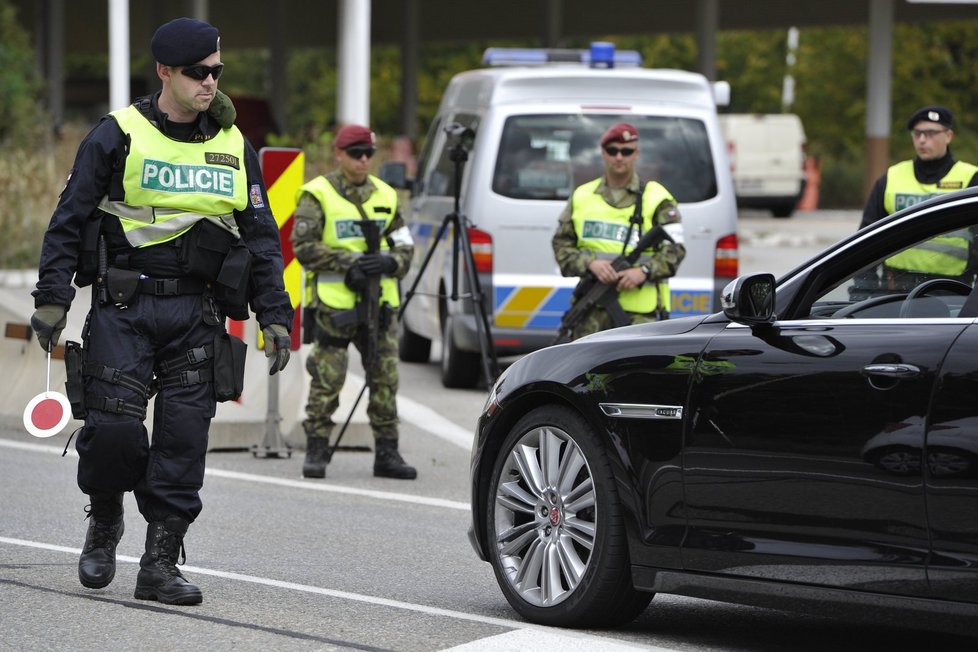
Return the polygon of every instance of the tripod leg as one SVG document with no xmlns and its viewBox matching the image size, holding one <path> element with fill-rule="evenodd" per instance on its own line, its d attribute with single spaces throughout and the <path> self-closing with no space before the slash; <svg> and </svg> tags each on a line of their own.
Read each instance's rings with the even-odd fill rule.
<svg viewBox="0 0 978 652">
<path fill-rule="evenodd" d="M 366 380 L 353 404 L 347 417 L 340 430 L 337 438 L 330 452 L 329 457 L 331 457 L 335 453 L 339 446 L 343 436 L 351 421 L 356 409 L 368 386 L 369 382 Z"/>
<path fill-rule="evenodd" d="M 413 282 L 410 288 L 404 296 L 404 300 L 401 304 L 398 313 L 399 320 L 404 312 L 408 304 L 413 297 L 427 267 L 436 250 L 438 244 L 444 236 L 450 221 L 450 216 L 446 216 L 443 220 L 420 266 Z"/>
<path fill-rule="evenodd" d="M 476 319 L 476 327 L 480 345 L 480 351 L 487 387 L 491 387 L 494 380 L 499 375 L 498 362 L 484 303 L 484 298 L 475 265 L 474 257 L 468 235 L 462 220 L 458 215 L 454 215 L 455 223 L 455 233 L 461 245 L 465 260 L 466 279 L 469 285 L 469 293 L 471 298 Z"/>
</svg>

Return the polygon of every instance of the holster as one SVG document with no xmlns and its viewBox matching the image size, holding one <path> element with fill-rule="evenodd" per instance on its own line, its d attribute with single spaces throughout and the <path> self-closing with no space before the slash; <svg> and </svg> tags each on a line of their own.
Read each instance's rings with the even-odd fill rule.
<svg viewBox="0 0 978 652">
<path fill-rule="evenodd" d="M 64 356 L 66 368 L 66 380 L 65 384 L 66 394 L 71 407 L 72 415 L 75 419 L 83 420 L 87 415 L 87 411 L 85 403 L 85 392 L 83 374 L 86 358 L 86 352 L 80 343 L 68 340 L 65 344 L 65 352 Z"/>
<path fill-rule="evenodd" d="M 109 301 L 118 306 L 128 305 L 132 297 L 138 292 L 141 272 L 137 270 L 131 270 L 112 267 L 106 271 L 106 283 Z"/>
<path fill-rule="evenodd" d="M 222 331 L 216 335 L 214 343 L 213 378 L 213 385 L 215 397 L 218 402 L 236 400 L 241 394 L 243 390 L 247 344 L 239 338 Z"/>
</svg>

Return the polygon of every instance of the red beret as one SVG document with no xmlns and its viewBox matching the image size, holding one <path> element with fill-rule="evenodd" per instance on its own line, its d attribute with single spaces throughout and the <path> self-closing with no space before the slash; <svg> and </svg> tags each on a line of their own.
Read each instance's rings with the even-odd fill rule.
<svg viewBox="0 0 978 652">
<path fill-rule="evenodd" d="M 639 135 L 637 129 L 633 126 L 627 123 L 617 123 L 609 128 L 603 135 L 599 144 L 603 146 L 610 142 L 614 142 L 618 141 L 626 143 L 638 140 Z"/>
<path fill-rule="evenodd" d="M 334 144 L 337 149 L 345 149 L 351 146 L 358 145 L 375 145 L 376 141 L 375 134 L 368 128 L 360 125 L 350 124 L 342 127 L 337 134 L 335 139 Z"/>
</svg>

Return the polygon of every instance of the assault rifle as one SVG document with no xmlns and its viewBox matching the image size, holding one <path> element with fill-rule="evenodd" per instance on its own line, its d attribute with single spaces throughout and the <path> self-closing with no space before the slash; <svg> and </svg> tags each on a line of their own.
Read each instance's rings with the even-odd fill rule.
<svg viewBox="0 0 978 652">
<path fill-rule="evenodd" d="M 381 279 L 379 275 L 367 275 L 365 285 L 361 292 L 361 299 L 353 309 L 336 314 L 333 318 L 334 325 L 341 327 L 354 323 L 363 324 L 366 333 L 362 358 L 365 367 L 376 362 L 379 332 L 380 304 L 381 288 L 380 283 Z M 367 245 L 366 254 L 375 254 L 380 252 L 380 228 L 377 223 L 368 219 L 364 219 L 358 222 Z"/>
<path fill-rule="evenodd" d="M 552 345 L 569 342 L 574 329 L 596 305 L 603 307 L 611 316 L 614 327 L 628 325 L 630 321 L 618 300 L 618 291 L 616 285 L 601 283 L 591 272 L 587 272 L 575 288 L 573 294 L 573 304 L 563 315 L 560 327 Z M 663 241 L 672 239 L 661 226 L 656 226 L 644 234 L 631 252 L 619 256 L 610 263 L 617 272 L 632 267 L 641 254 L 648 249 L 656 247 Z"/>
</svg>

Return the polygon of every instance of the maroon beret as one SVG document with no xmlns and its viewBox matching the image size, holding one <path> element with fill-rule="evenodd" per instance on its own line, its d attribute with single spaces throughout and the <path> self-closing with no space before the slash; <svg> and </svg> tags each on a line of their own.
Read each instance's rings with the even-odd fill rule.
<svg viewBox="0 0 978 652">
<path fill-rule="evenodd" d="M 376 142 L 375 134 L 368 128 L 360 125 L 350 124 L 342 127 L 337 134 L 335 139 L 334 144 L 337 149 L 344 149 L 356 145 L 368 145 L 373 146 Z"/>
<path fill-rule="evenodd" d="M 627 123 L 618 123 L 608 128 L 601 138 L 600 145 L 603 146 L 608 143 L 618 141 L 628 143 L 638 140 L 639 135 L 637 129 L 633 126 Z"/>
</svg>

